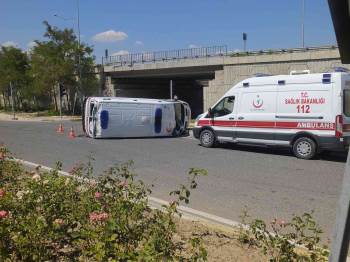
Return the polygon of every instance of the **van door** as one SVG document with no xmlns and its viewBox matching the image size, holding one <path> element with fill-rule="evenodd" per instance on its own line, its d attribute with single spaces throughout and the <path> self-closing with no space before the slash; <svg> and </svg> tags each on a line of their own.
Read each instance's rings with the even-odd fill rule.
<svg viewBox="0 0 350 262">
<path fill-rule="evenodd" d="M 240 105 L 237 114 L 236 134 L 238 142 L 266 144 L 275 144 L 275 123 L 276 101 L 277 93 L 275 89 L 267 87 L 262 91 L 257 89 L 253 90 L 245 91 L 241 93 Z"/>
<path fill-rule="evenodd" d="M 237 95 L 233 94 L 225 97 L 220 100 L 213 108 L 211 108 L 210 116 L 206 116 L 211 119 L 211 125 L 215 131 L 217 139 L 220 141 L 231 141 L 236 137 L 235 133 L 234 128 L 236 124 L 236 113 Z"/>
</svg>

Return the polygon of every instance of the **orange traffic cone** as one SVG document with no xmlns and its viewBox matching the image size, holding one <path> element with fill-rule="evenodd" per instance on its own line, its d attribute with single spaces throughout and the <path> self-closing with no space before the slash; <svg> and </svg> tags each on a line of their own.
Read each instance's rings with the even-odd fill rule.
<svg viewBox="0 0 350 262">
<path fill-rule="evenodd" d="M 76 137 L 73 127 L 72 126 L 68 135 L 68 137 L 73 139 L 74 138 Z"/>
<path fill-rule="evenodd" d="M 64 133 L 64 128 L 62 122 L 56 130 L 57 133 Z"/>
</svg>

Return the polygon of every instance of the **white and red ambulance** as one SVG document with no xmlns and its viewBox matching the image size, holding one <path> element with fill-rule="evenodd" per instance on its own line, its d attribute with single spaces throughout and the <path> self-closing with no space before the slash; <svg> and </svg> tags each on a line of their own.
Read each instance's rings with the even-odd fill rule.
<svg viewBox="0 0 350 262">
<path fill-rule="evenodd" d="M 346 150 L 350 141 L 350 74 L 345 72 L 334 72 L 330 73 L 264 76 L 260 77 L 253 77 L 242 81 L 233 87 L 207 112 L 197 117 L 193 131 L 194 136 L 199 139 L 202 146 L 207 147 L 212 147 L 218 142 L 229 142 L 247 144 L 257 144 L 269 146 L 284 146 L 291 147 L 295 156 L 304 159 L 311 159 L 319 152 L 323 150 Z"/>
</svg>

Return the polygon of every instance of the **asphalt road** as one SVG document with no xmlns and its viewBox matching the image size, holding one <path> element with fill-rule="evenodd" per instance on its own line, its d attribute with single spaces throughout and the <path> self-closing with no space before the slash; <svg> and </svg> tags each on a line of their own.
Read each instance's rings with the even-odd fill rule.
<svg viewBox="0 0 350 262">
<path fill-rule="evenodd" d="M 64 122 L 66 129 L 73 125 L 79 136 L 74 139 L 67 139 L 67 133 L 63 135 L 56 134 L 57 122 L 20 122 L 0 121 L 0 142 L 5 143 L 14 154 L 19 158 L 52 167 L 58 161 L 62 161 L 64 171 L 69 171 L 74 164 L 87 161 L 89 154 L 95 158 L 95 173 L 100 173 L 109 166 L 131 160 L 135 161 L 135 169 L 139 178 L 150 184 L 154 184 L 153 196 L 166 200 L 170 199 L 168 192 L 176 188 L 178 184 L 186 182 L 188 169 L 192 167 L 208 169 L 209 176 L 199 178 L 199 188 L 192 194 L 190 206 L 196 209 L 237 221 L 245 205 L 253 216 L 265 219 L 279 218 L 288 219 L 293 214 L 300 214 L 314 210 L 317 221 L 319 221 L 326 233 L 326 237 L 329 237 L 334 224 L 336 207 L 344 170 L 346 155 L 339 154 L 323 155 L 317 160 L 306 161 L 297 159 L 287 150 L 262 148 L 232 145 L 225 145 L 219 148 L 208 149 L 199 146 L 198 141 L 191 137 L 171 138 L 125 139 L 92 139 L 84 137 L 79 122 Z"/>
</svg>

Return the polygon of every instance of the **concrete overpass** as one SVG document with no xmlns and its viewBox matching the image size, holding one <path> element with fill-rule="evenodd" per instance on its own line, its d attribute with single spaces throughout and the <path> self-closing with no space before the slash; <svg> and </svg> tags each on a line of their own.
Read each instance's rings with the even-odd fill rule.
<svg viewBox="0 0 350 262">
<path fill-rule="evenodd" d="M 332 46 L 307 48 L 272 50 L 265 50 L 250 52 L 228 52 L 225 46 L 203 48 L 185 49 L 178 50 L 107 57 L 103 58 L 103 65 L 104 95 L 115 96 L 170 98 L 169 85 L 170 79 L 174 82 L 173 93 L 181 99 L 190 103 L 194 116 L 204 111 L 214 103 L 230 88 L 236 83 L 257 73 L 274 74 L 288 74 L 293 70 L 309 70 L 313 72 L 329 72 L 334 67 L 342 66 L 350 69 L 349 65 L 343 65 L 340 60 L 338 47 Z"/>
</svg>

